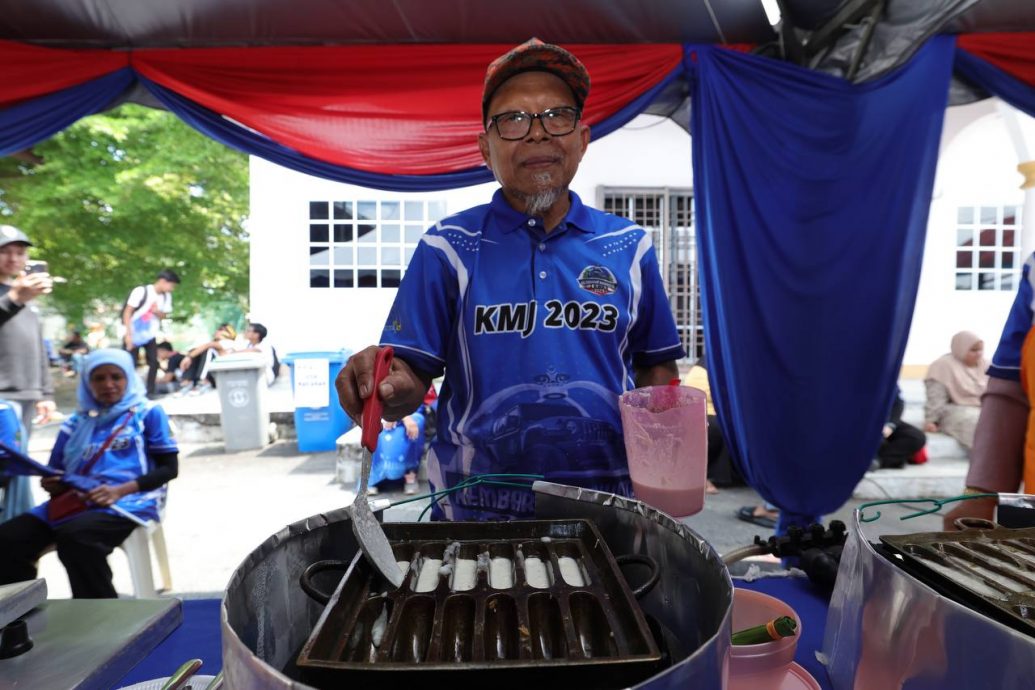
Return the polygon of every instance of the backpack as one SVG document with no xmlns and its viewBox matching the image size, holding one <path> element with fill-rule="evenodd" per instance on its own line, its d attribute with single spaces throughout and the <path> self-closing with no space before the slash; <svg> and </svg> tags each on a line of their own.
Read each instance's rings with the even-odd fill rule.
<svg viewBox="0 0 1035 690">
<path fill-rule="evenodd" d="M 144 297 L 139 303 L 135 305 L 131 305 L 129 301 L 129 297 L 136 288 L 142 286 L 136 286 L 131 290 L 124 303 L 122 310 L 119 311 L 120 316 L 127 306 L 132 306 L 133 311 L 135 312 L 143 306 L 147 299 L 148 295 L 148 286 L 144 286 Z"/>
</svg>

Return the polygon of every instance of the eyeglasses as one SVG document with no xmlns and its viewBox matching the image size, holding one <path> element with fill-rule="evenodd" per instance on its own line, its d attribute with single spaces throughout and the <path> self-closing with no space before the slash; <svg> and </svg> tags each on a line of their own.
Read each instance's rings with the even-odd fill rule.
<svg viewBox="0 0 1035 690">
<path fill-rule="evenodd" d="M 539 119 L 545 131 L 549 134 L 555 136 L 562 136 L 571 133 L 575 128 L 581 114 L 577 108 L 571 107 L 559 107 L 545 110 L 540 113 L 529 113 L 521 111 L 514 111 L 498 114 L 491 117 L 490 127 L 494 124 L 501 139 L 510 141 L 523 139 L 530 133 L 534 119 Z"/>
</svg>

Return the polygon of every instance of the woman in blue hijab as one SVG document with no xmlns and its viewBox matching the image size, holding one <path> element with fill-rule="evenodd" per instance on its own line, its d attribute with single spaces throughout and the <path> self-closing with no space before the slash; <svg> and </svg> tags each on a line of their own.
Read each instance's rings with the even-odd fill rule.
<svg viewBox="0 0 1035 690">
<path fill-rule="evenodd" d="M 64 474 L 43 479 L 43 487 L 51 496 L 51 500 L 0 526 L 0 585 L 36 578 L 36 562 L 43 551 L 53 545 L 68 572 L 73 598 L 116 598 L 107 557 L 138 525 L 158 519 L 167 483 L 178 475 L 178 448 L 170 433 L 168 419 L 162 407 L 147 400 L 143 383 L 135 371 L 131 357 L 124 350 L 102 349 L 87 355 L 78 388 L 76 412 L 62 425 L 48 463 Z"/>
</svg>

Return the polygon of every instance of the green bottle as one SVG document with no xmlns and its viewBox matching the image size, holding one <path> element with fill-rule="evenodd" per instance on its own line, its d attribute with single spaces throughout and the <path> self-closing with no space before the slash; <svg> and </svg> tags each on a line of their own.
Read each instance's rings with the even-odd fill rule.
<svg viewBox="0 0 1035 690">
<path fill-rule="evenodd" d="M 784 616 L 771 620 L 765 624 L 751 627 L 732 633 L 732 645 L 745 645 L 765 643 L 775 640 L 795 635 L 797 625 L 793 617 Z"/>
</svg>

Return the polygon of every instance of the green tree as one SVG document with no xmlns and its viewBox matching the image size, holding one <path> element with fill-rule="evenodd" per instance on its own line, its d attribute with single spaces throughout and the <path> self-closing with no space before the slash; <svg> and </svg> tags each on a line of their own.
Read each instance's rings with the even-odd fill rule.
<svg viewBox="0 0 1035 690">
<path fill-rule="evenodd" d="M 48 260 L 51 274 L 66 277 L 69 282 L 56 285 L 47 303 L 74 323 L 99 312 L 111 316 L 119 311 L 133 286 L 151 282 L 160 268 L 173 268 L 183 279 L 175 295 L 174 319 L 185 320 L 195 314 L 243 310 L 248 294 L 248 243 L 244 227 L 248 206 L 248 170 L 247 157 L 197 133 L 169 112 L 128 104 L 106 113 L 87 117 L 32 150 L 43 161 L 35 163 L 11 158 L 0 159 L 0 222 L 20 226 L 34 241 L 33 257 Z"/>
</svg>

